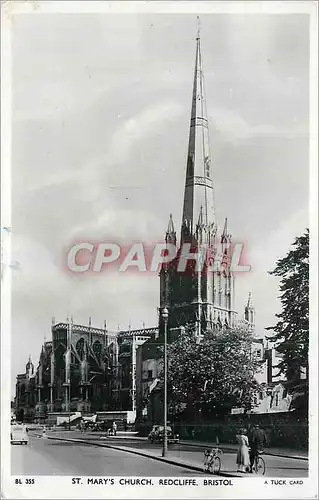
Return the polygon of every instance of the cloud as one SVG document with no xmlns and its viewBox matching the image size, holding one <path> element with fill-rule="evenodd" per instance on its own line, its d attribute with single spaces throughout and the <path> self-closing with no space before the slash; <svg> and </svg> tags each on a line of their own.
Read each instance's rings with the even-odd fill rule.
<svg viewBox="0 0 319 500">
<path fill-rule="evenodd" d="M 272 232 L 265 234 L 263 238 L 249 250 L 249 262 L 252 267 L 251 272 L 238 279 L 236 286 L 239 310 L 243 312 L 246 298 L 248 297 L 248 293 L 252 291 L 254 304 L 256 311 L 256 321 L 258 333 L 262 333 L 264 328 L 276 322 L 274 314 L 280 311 L 281 307 L 281 303 L 279 299 L 279 278 L 269 274 L 269 271 L 273 270 L 278 260 L 284 257 L 289 251 L 296 237 L 303 235 L 309 224 L 309 208 L 306 206 L 292 213 L 275 228 Z"/>
<path fill-rule="evenodd" d="M 212 118 L 211 122 L 215 127 L 216 131 L 220 133 L 222 139 L 228 141 L 235 143 L 238 143 L 260 137 L 289 138 L 298 136 L 299 137 L 305 137 L 307 133 L 307 129 L 297 125 L 298 126 L 287 128 L 279 127 L 272 124 L 263 124 L 259 123 L 255 124 L 251 124 L 240 115 L 233 110 L 227 109 L 223 109 L 214 107 L 211 111 Z"/>
<path fill-rule="evenodd" d="M 161 102 L 141 111 L 138 115 L 131 117 L 127 120 L 116 130 L 111 139 L 110 146 L 107 155 L 107 160 L 110 165 L 114 166 L 127 160 L 133 147 L 141 140 L 146 141 L 154 133 L 161 133 L 166 124 L 174 119 L 181 113 L 182 109 L 176 102 Z"/>
</svg>

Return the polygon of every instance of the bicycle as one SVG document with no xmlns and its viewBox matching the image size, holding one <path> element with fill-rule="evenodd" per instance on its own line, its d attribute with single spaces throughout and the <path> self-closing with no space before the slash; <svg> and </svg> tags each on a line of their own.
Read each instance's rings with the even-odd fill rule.
<svg viewBox="0 0 319 500">
<path fill-rule="evenodd" d="M 254 461 L 254 465 L 253 466 L 252 471 L 259 475 L 264 475 L 266 471 L 266 467 L 264 459 L 260 456 L 265 452 L 262 450 L 257 450 L 256 456 Z"/>
<path fill-rule="evenodd" d="M 222 449 L 221 451 L 218 447 L 210 450 L 206 449 L 204 452 L 205 459 L 204 460 L 204 472 L 212 473 L 217 475 L 220 471 L 221 467 L 221 460 L 220 456 L 222 453 Z"/>
</svg>

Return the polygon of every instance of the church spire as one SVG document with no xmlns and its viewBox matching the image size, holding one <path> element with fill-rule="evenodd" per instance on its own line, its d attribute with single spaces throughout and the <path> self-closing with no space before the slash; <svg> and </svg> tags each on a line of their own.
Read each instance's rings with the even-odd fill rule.
<svg viewBox="0 0 319 500">
<path fill-rule="evenodd" d="M 204 86 L 204 81 L 202 65 L 200 30 L 199 25 L 196 41 L 196 52 L 194 76 L 190 126 L 185 187 L 184 197 L 183 218 L 182 216 L 183 225 L 188 227 L 192 233 L 195 229 L 200 215 L 200 207 L 203 206 L 203 223 L 207 226 L 215 222 L 215 212 L 210 162 L 211 162 L 208 125 Z M 185 233 L 182 229 L 182 239 L 185 239 Z"/>
</svg>

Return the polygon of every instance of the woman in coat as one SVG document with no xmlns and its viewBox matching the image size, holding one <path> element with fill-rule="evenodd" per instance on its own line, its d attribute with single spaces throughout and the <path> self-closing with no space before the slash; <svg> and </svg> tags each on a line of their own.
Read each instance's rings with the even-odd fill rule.
<svg viewBox="0 0 319 500">
<path fill-rule="evenodd" d="M 240 430 L 236 437 L 239 447 L 237 455 L 237 471 L 240 472 L 244 472 L 244 473 L 249 470 L 249 462 L 250 464 L 249 455 L 249 444 L 246 429 L 240 429 Z"/>
</svg>

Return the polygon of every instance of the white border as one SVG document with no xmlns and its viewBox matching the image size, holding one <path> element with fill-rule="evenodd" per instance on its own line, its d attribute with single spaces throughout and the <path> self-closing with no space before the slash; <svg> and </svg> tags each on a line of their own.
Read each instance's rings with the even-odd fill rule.
<svg viewBox="0 0 319 500">
<path fill-rule="evenodd" d="M 317 498 L 318 435 L 317 422 L 317 390 L 318 320 L 317 311 L 318 281 L 317 277 L 318 245 L 317 213 L 318 209 L 318 157 L 317 153 L 318 137 L 317 111 L 318 107 L 317 93 L 318 85 L 318 44 L 317 1 L 290 1 L 274 2 L 268 1 L 202 2 L 198 1 L 186 2 L 180 1 L 146 2 L 124 1 L 119 2 L 69 1 L 46 0 L 23 2 L 3 2 L 1 22 L 1 83 L 1 114 L 2 118 L 1 141 L 1 227 L 6 226 L 11 227 L 11 39 L 11 23 L 14 16 L 26 13 L 32 14 L 45 13 L 187 13 L 196 15 L 206 13 L 262 13 L 273 14 L 304 13 L 310 15 L 311 62 L 310 67 L 310 199 L 309 205 L 311 217 L 310 224 L 310 331 L 313 332 L 310 338 L 310 402 L 309 479 L 303 479 L 304 485 L 299 487 L 273 487 L 269 485 L 262 488 L 266 479 L 260 478 L 239 479 L 233 478 L 234 487 L 197 488 L 171 487 L 106 487 L 71 486 L 71 476 L 36 476 L 36 485 L 16 487 L 10 475 L 11 451 L 9 438 L 10 422 L 10 384 L 6 383 L 7 377 L 11 375 L 11 356 L 7 356 L 11 351 L 10 333 L 11 329 L 11 271 L 4 268 L 1 291 L 1 410 L 2 498 L 150 498 L 163 498 L 167 497 L 182 498 L 255 498 L 258 491 L 258 498 Z M 10 260 L 10 235 L 4 243 Z M 197 481 L 203 480 L 202 476 L 196 476 Z"/>
</svg>

